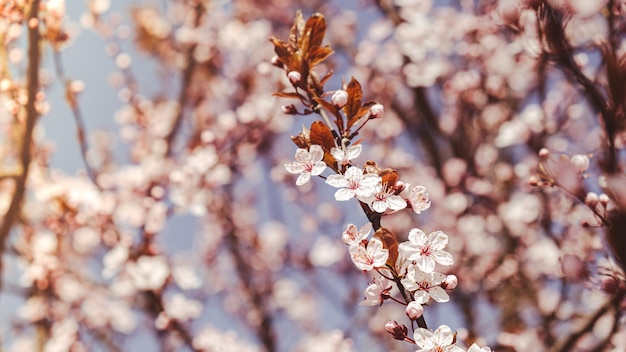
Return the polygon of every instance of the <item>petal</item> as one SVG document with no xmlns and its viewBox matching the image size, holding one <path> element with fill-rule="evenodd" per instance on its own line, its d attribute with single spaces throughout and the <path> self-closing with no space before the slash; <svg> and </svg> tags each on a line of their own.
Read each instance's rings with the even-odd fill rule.
<svg viewBox="0 0 626 352">
<path fill-rule="evenodd" d="M 297 174 L 302 173 L 305 169 L 305 168 L 303 164 L 296 162 L 292 162 L 294 163 L 284 164 L 284 166 L 287 171 L 288 172 L 292 174 Z"/>
<path fill-rule="evenodd" d="M 326 179 L 325 183 L 337 188 L 347 187 L 348 183 L 346 179 L 343 175 L 331 175 Z"/>
<path fill-rule="evenodd" d="M 448 242 L 448 237 L 444 232 L 440 231 L 436 231 L 429 234 L 428 239 L 428 240 L 431 244 L 431 248 L 435 250 L 439 250 L 444 249 Z"/>
<path fill-rule="evenodd" d="M 335 199 L 338 201 L 346 201 L 354 197 L 354 193 L 353 191 L 346 188 L 341 188 L 335 192 Z"/>
<path fill-rule="evenodd" d="M 296 185 L 299 186 L 306 184 L 310 180 L 311 174 L 307 172 L 300 174 L 296 181 Z"/>
<path fill-rule="evenodd" d="M 382 179 L 378 175 L 372 174 L 367 174 L 363 175 L 359 183 L 362 187 L 373 188 L 379 183 L 380 183 Z"/>
<path fill-rule="evenodd" d="M 444 251 L 433 251 L 432 254 L 433 259 L 437 262 L 443 265 L 450 265 L 454 264 L 454 260 L 453 256 L 449 253 Z"/>
<path fill-rule="evenodd" d="M 399 244 L 398 248 L 399 254 L 409 260 L 415 260 L 410 258 L 413 255 L 418 253 L 419 251 L 419 247 L 417 244 L 409 242 L 403 242 Z"/>
<path fill-rule="evenodd" d="M 362 145 L 360 144 L 355 144 L 357 145 L 350 146 L 346 149 L 345 154 L 347 159 L 350 160 L 357 158 L 360 154 L 362 150 Z"/>
<path fill-rule="evenodd" d="M 427 237 L 423 231 L 417 228 L 414 228 L 410 230 L 408 238 L 410 242 L 414 243 L 418 245 L 423 246 L 427 241 Z"/>
<path fill-rule="evenodd" d="M 388 198 L 386 202 L 387 202 L 388 207 L 395 211 L 400 210 L 406 208 L 407 204 L 405 200 L 402 197 L 394 195 Z"/>
<path fill-rule="evenodd" d="M 447 346 L 452 344 L 454 340 L 454 335 L 450 327 L 446 325 L 441 325 L 435 330 L 433 334 L 434 336 L 434 341 L 441 346 Z"/>
<path fill-rule="evenodd" d="M 314 163 L 322 160 L 324 155 L 324 152 L 322 148 L 318 145 L 311 145 L 310 150 L 310 159 L 308 159 Z"/>
<path fill-rule="evenodd" d="M 427 329 L 422 328 L 418 328 L 414 333 L 414 336 L 413 336 L 416 343 L 420 348 L 425 349 L 432 349 L 437 346 L 435 346 L 432 341 L 433 333 L 433 332 Z"/>
<path fill-rule="evenodd" d="M 352 166 L 354 167 L 350 167 L 345 171 L 344 175 L 346 179 L 361 179 L 363 176 L 363 172 L 360 168 L 356 167 Z"/>
<path fill-rule="evenodd" d="M 379 213 L 384 213 L 388 207 L 387 203 L 384 201 L 373 201 L 372 204 L 372 209 Z"/>
<path fill-rule="evenodd" d="M 435 266 L 435 262 L 433 258 L 424 256 L 419 256 L 421 257 L 417 258 L 416 263 L 419 269 L 425 273 L 429 273 L 433 272 Z"/>
<path fill-rule="evenodd" d="M 430 297 L 427 291 L 421 290 L 419 290 L 415 292 L 414 297 L 415 301 L 420 304 L 427 304 L 430 299 Z"/>
<path fill-rule="evenodd" d="M 445 291 L 444 289 L 438 286 L 431 288 L 429 292 L 430 296 L 434 300 L 438 302 L 448 302 L 449 300 L 449 296 Z"/>
<path fill-rule="evenodd" d="M 296 150 L 295 159 L 296 161 L 303 164 L 308 164 L 311 160 L 311 158 L 309 152 L 305 149 L 299 148 Z"/>
<path fill-rule="evenodd" d="M 319 175 L 325 170 L 327 166 L 323 161 L 320 161 L 315 163 L 311 171 L 311 174 L 315 176 Z"/>
<path fill-rule="evenodd" d="M 345 153 L 344 153 L 342 149 L 334 147 L 332 149 L 331 147 L 330 154 L 338 161 L 342 161 L 344 158 Z"/>
</svg>

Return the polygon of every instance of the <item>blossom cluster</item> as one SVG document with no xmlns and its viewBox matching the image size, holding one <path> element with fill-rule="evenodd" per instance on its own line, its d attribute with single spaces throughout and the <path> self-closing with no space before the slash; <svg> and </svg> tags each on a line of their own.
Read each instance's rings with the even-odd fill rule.
<svg viewBox="0 0 626 352">
<path fill-rule="evenodd" d="M 325 24 L 322 14 L 315 14 L 305 22 L 298 12 L 291 32 L 296 34 L 287 42 L 271 37 L 277 56 L 271 61 L 278 67 L 284 69 L 288 80 L 296 93 L 281 92 L 276 95 L 298 99 L 306 107 L 302 114 L 318 113 L 322 119 L 292 139 L 297 146 L 294 162 L 284 164 L 286 171 L 297 176 L 296 185 L 301 186 L 309 182 L 313 176 L 324 178 L 326 184 L 337 189 L 334 194 L 335 200 L 342 202 L 356 199 L 370 221 L 359 229 L 355 224 L 349 224 L 341 237 L 355 266 L 362 271 L 375 273 L 372 283 L 364 290 L 365 300 L 358 304 L 368 306 L 382 306 L 387 299 L 406 305 L 406 315 L 419 326 L 410 339 L 406 326 L 390 321 L 385 328 L 396 339 L 410 342 L 420 346 L 420 352 L 433 351 L 465 351 L 456 345 L 450 327 L 443 325 L 433 332 L 427 328 L 423 315 L 424 308 L 433 302 L 444 303 L 450 300 L 448 292 L 457 286 L 457 276 L 443 274 L 435 270 L 437 264 L 448 266 L 454 264 L 453 256 L 444 250 L 448 243 L 448 235 L 441 230 L 427 234 L 419 228 L 410 229 L 407 241 L 398 243 L 397 236 L 381 224 L 381 218 L 409 207 L 417 214 L 430 208 L 430 198 L 426 188 L 420 185 L 412 187 L 399 179 L 398 170 L 381 168 L 377 162 L 369 160 L 359 167 L 354 163 L 363 150 L 362 143 L 353 140 L 367 121 L 383 117 L 384 107 L 377 102 L 363 103 L 361 86 L 355 78 L 332 95 L 330 103 L 323 99 L 323 85 L 314 80 L 310 82 L 303 78 L 317 73 L 310 70 L 332 52 L 329 47 L 320 47 L 324 34 Z M 283 112 L 290 114 L 301 114 L 294 103 L 283 107 Z M 307 65 L 295 64 L 294 60 L 302 60 L 302 52 L 309 54 Z M 391 281 L 395 284 L 402 297 L 394 298 Z M 327 176 L 321 175 L 329 168 L 334 172 Z M 479 351 L 478 346 L 472 345 L 469 351 Z M 334 123 L 329 120 L 327 113 L 335 117 Z M 355 124 L 359 126 L 354 132 L 350 130 Z"/>
</svg>

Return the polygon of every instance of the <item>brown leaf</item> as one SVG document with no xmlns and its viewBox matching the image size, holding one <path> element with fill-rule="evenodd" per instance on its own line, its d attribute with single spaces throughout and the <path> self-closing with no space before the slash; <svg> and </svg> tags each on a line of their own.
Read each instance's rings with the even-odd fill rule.
<svg viewBox="0 0 626 352">
<path fill-rule="evenodd" d="M 349 122 L 355 115 L 357 115 L 362 105 L 362 91 L 360 83 L 353 77 L 347 86 L 346 90 L 348 94 L 348 99 L 347 103 L 343 108 Z"/>
<path fill-rule="evenodd" d="M 271 95 L 274 96 L 284 98 L 290 98 L 301 99 L 302 97 L 299 93 L 295 92 L 276 92 Z"/>
<path fill-rule="evenodd" d="M 326 24 L 324 16 L 320 13 L 315 13 L 308 19 L 305 26 L 304 33 L 308 34 L 309 40 L 310 49 L 314 49 L 321 46 L 325 35 L 326 29 Z"/>
<path fill-rule="evenodd" d="M 305 24 L 303 16 L 301 10 L 298 10 L 294 19 L 294 22 L 292 26 L 290 31 L 289 42 L 293 47 L 299 47 L 300 41 L 303 35 Z"/>
<path fill-rule="evenodd" d="M 335 147 L 335 141 L 333 137 L 332 133 L 330 129 L 327 125 L 320 121 L 316 121 L 312 123 L 310 130 L 310 136 L 311 144 L 317 144 L 321 146 L 324 150 L 330 152 L 331 148 Z"/>
<path fill-rule="evenodd" d="M 289 57 L 291 56 L 291 52 L 287 43 L 273 36 L 272 36 L 268 39 L 273 43 L 275 52 L 279 58 L 280 59 L 285 62 L 289 61 Z"/>
<path fill-rule="evenodd" d="M 320 121 L 316 121 L 312 123 L 310 130 L 310 141 L 312 145 L 315 144 L 320 145 L 324 151 L 324 161 L 327 165 L 337 171 L 336 161 L 330 153 L 331 148 L 335 147 L 335 141 L 332 133 L 330 129 L 327 125 Z"/>
<path fill-rule="evenodd" d="M 395 236 L 389 229 L 382 227 L 375 232 L 374 237 L 380 239 L 383 244 L 383 247 L 389 251 L 389 256 L 386 264 L 394 268 L 397 261 L 398 255 L 398 244 Z"/>
<path fill-rule="evenodd" d="M 311 49 L 309 55 L 309 62 L 311 67 L 313 67 L 317 65 L 322 62 L 332 54 L 335 52 L 329 47 L 331 46 L 325 46 L 323 47 L 316 47 Z"/>
<path fill-rule="evenodd" d="M 399 177 L 398 172 L 394 169 L 387 168 L 380 171 L 379 174 L 382 180 L 381 182 L 383 186 L 391 187 L 395 186 L 397 182 Z"/>
</svg>

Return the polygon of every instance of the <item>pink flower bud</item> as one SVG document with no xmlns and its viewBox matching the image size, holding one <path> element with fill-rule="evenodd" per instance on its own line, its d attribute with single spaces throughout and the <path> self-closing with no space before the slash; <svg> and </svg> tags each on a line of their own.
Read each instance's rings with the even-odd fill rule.
<svg viewBox="0 0 626 352">
<path fill-rule="evenodd" d="M 405 310 L 405 311 L 407 315 L 411 320 L 415 320 L 422 316 L 424 310 L 423 306 L 415 301 L 411 301 L 407 306 Z"/>
<path fill-rule="evenodd" d="M 446 290 L 452 290 L 457 287 L 458 283 L 458 278 L 454 275 L 447 275 L 445 280 L 444 281 L 440 286 Z"/>
<path fill-rule="evenodd" d="M 407 336 L 408 330 L 406 326 L 402 324 L 400 324 L 395 321 L 388 321 L 385 325 L 385 327 L 386 331 L 392 335 L 394 339 L 399 340 L 404 340 Z"/>
<path fill-rule="evenodd" d="M 587 170 L 590 164 L 590 162 L 589 158 L 585 155 L 579 154 L 575 154 L 570 160 L 571 164 L 575 167 L 577 171 L 582 173 L 583 172 Z"/>
<path fill-rule="evenodd" d="M 301 78 L 302 78 L 300 72 L 295 71 L 291 71 L 288 73 L 288 77 L 291 83 L 295 85 L 296 84 L 299 82 L 300 82 Z"/>
<path fill-rule="evenodd" d="M 598 196 L 598 198 L 599 202 L 604 206 L 606 207 L 610 200 L 609 196 L 607 194 L 603 193 Z"/>
<path fill-rule="evenodd" d="M 538 153 L 539 157 L 543 158 L 547 158 L 550 154 L 550 151 L 546 148 L 541 148 Z"/>
<path fill-rule="evenodd" d="M 292 104 L 287 104 L 289 105 L 285 105 L 281 106 L 281 110 L 286 114 L 291 114 L 289 115 L 297 114 L 297 110 L 295 106 Z"/>
<path fill-rule="evenodd" d="M 592 208 L 594 208 L 598 202 L 599 200 L 599 198 L 597 194 L 593 192 L 588 192 L 586 196 L 584 201 L 586 205 Z"/>
<path fill-rule="evenodd" d="M 379 118 L 383 116 L 384 112 L 384 108 L 382 104 L 377 103 L 371 107 L 370 110 L 370 118 L 373 119 Z"/>
<path fill-rule="evenodd" d="M 337 90 L 333 95 L 331 99 L 331 100 L 333 104 L 336 108 L 341 108 L 347 104 L 348 98 L 348 94 L 346 91 L 342 90 Z"/>
</svg>

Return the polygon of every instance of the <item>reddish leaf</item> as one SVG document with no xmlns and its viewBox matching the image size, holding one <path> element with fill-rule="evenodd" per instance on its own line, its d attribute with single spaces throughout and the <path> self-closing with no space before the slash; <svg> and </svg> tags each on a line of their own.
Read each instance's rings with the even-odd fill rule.
<svg viewBox="0 0 626 352">
<path fill-rule="evenodd" d="M 274 46 L 275 53 L 276 53 L 278 57 L 284 61 L 288 61 L 289 57 L 291 56 L 291 52 L 289 49 L 289 45 L 285 42 L 273 36 L 272 35 L 269 39 L 272 43 Z"/>
<path fill-rule="evenodd" d="M 310 143 L 320 145 L 324 151 L 324 161 L 327 165 L 337 171 L 337 164 L 335 159 L 330 153 L 331 148 L 335 147 L 335 141 L 331 131 L 327 125 L 320 121 L 316 121 L 311 125 L 310 134 Z"/>
<path fill-rule="evenodd" d="M 290 98 L 301 99 L 302 97 L 299 93 L 295 92 L 276 92 L 272 94 L 273 96 L 285 98 Z"/>
<path fill-rule="evenodd" d="M 301 11 L 298 10 L 294 19 L 294 22 L 292 26 L 290 31 L 289 42 L 293 47 L 299 47 L 299 43 L 302 37 L 305 25 L 304 19 Z"/>
<path fill-rule="evenodd" d="M 315 49 L 316 47 L 320 47 L 323 41 L 325 34 L 326 30 L 326 26 L 325 19 L 323 15 L 319 13 L 315 13 L 307 20 L 304 31 L 305 35 L 309 37 L 309 45 L 311 50 Z"/>
<path fill-rule="evenodd" d="M 323 86 L 331 77 L 333 73 L 332 69 L 331 71 L 328 72 L 320 81 L 321 86 Z"/>
<path fill-rule="evenodd" d="M 382 227 L 375 231 L 374 237 L 379 239 L 383 243 L 383 247 L 389 251 L 389 256 L 386 264 L 394 268 L 397 261 L 398 255 L 398 244 L 395 236 L 389 229 Z"/>
<path fill-rule="evenodd" d="M 362 105 L 362 92 L 360 83 L 353 77 L 347 86 L 346 90 L 348 94 L 348 99 L 347 103 L 343 108 L 349 122 L 357 114 Z"/>
<path fill-rule="evenodd" d="M 319 47 L 312 48 L 309 54 L 309 58 L 310 66 L 313 67 L 324 61 L 327 58 L 335 52 L 329 47 L 331 46 L 325 46 L 323 47 L 319 46 Z"/>
<path fill-rule="evenodd" d="M 332 133 L 330 129 L 327 125 L 320 121 L 316 121 L 312 123 L 310 130 L 310 136 L 311 144 L 317 144 L 321 146 L 324 150 L 330 152 L 331 148 L 335 147 L 335 141 L 333 137 Z"/>
<path fill-rule="evenodd" d="M 391 187 L 395 186 L 398 180 L 399 176 L 397 171 L 393 169 L 387 168 L 388 169 L 384 169 L 379 172 L 379 176 L 382 178 L 382 182 L 381 182 L 383 186 Z"/>
</svg>

